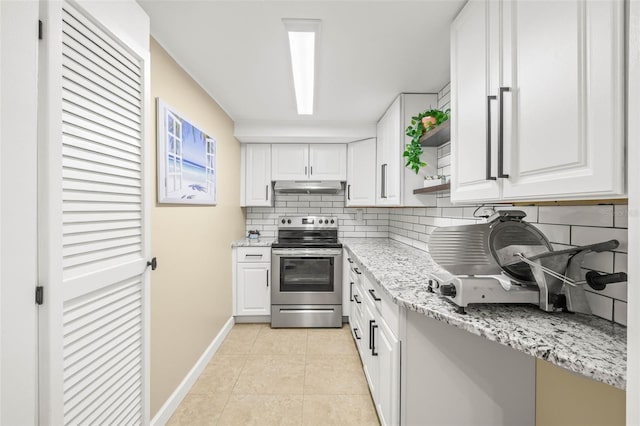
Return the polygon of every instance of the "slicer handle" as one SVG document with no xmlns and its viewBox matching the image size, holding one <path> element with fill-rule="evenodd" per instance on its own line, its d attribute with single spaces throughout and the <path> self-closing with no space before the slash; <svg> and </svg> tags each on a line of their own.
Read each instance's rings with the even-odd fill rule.
<svg viewBox="0 0 640 426">
<path fill-rule="evenodd" d="M 586 246 L 583 248 L 587 248 L 594 252 L 599 252 L 612 250 L 616 249 L 619 245 L 619 241 L 614 239 L 611 240 Z"/>
<path fill-rule="evenodd" d="M 588 285 L 595 290 L 604 290 L 607 284 L 627 281 L 627 274 L 623 272 L 614 273 L 610 274 L 604 274 L 602 275 L 595 271 L 590 271 L 586 274 L 585 278 Z"/>
</svg>

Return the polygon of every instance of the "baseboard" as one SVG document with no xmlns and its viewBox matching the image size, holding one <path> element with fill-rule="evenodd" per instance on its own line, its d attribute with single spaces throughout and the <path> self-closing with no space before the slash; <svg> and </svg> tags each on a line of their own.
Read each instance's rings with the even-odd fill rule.
<svg viewBox="0 0 640 426">
<path fill-rule="evenodd" d="M 219 348 L 222 343 L 230 331 L 234 324 L 234 319 L 232 316 L 225 324 L 221 330 L 204 352 L 182 381 L 153 418 L 150 423 L 153 426 L 163 426 L 166 424 L 189 391 Z"/>
<path fill-rule="evenodd" d="M 269 315 L 257 315 L 255 316 L 235 316 L 235 323 L 270 323 L 271 321 L 271 316 Z"/>
</svg>

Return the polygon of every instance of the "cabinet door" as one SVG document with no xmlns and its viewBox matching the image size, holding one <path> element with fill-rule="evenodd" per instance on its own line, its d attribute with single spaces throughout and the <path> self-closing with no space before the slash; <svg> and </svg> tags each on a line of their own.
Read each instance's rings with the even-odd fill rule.
<svg viewBox="0 0 640 426">
<path fill-rule="evenodd" d="M 511 88 L 504 96 L 505 119 L 506 171 L 510 177 L 503 182 L 503 198 L 507 200 L 576 197 L 582 198 L 624 194 L 624 35 L 623 2 L 576 1 L 568 2 L 542 2 L 527 0 L 504 3 L 505 25 L 505 51 L 504 86 Z"/>
<path fill-rule="evenodd" d="M 361 356 L 365 375 L 369 385 L 370 391 L 374 401 L 377 401 L 379 379 L 378 378 L 379 371 L 378 360 L 378 356 L 374 355 L 373 346 L 376 330 L 376 318 L 374 309 L 367 303 L 365 295 L 361 295 L 363 302 L 359 305 L 362 310 L 362 321 L 361 325 L 363 329 L 362 355 Z"/>
<path fill-rule="evenodd" d="M 309 157 L 309 144 L 272 144 L 272 180 L 307 180 L 309 171 L 308 163 Z"/>
<path fill-rule="evenodd" d="M 451 167 L 451 198 L 453 202 L 475 200 L 494 200 L 500 198 L 500 188 L 496 176 L 496 146 L 497 100 L 490 97 L 496 94 L 493 90 L 497 82 L 492 81 L 493 72 L 497 73 L 497 49 L 493 49 L 493 32 L 498 27 L 497 14 L 492 13 L 498 9 L 494 1 L 469 1 L 453 23 L 451 29 L 451 118 L 452 122 L 451 131 L 452 162 Z"/>
<path fill-rule="evenodd" d="M 389 108 L 378 123 L 377 128 L 377 158 L 376 162 L 377 166 L 376 193 L 376 205 L 400 205 L 400 166 L 401 158 L 400 151 L 401 97 L 398 97 Z"/>
<path fill-rule="evenodd" d="M 271 146 L 268 144 L 247 144 L 245 147 L 245 166 L 244 170 L 245 206 L 268 206 L 272 205 L 273 196 L 271 182 Z"/>
<path fill-rule="evenodd" d="M 311 144 L 309 147 L 309 179 L 314 180 L 334 180 L 345 181 L 347 178 L 347 148 L 346 144 Z"/>
<path fill-rule="evenodd" d="M 237 286 L 236 290 L 237 298 L 236 315 L 270 315 L 270 263 L 237 263 Z"/>
<path fill-rule="evenodd" d="M 378 327 L 375 331 L 374 337 L 375 347 L 378 359 L 378 392 L 376 402 L 376 406 L 380 419 L 382 425 L 395 425 L 399 423 L 400 357 L 400 343 L 389 329 L 384 321 L 379 321 Z"/>
<path fill-rule="evenodd" d="M 353 142 L 348 144 L 347 157 L 348 161 L 347 174 L 346 201 L 346 206 L 371 206 L 375 205 L 376 183 L 376 139 L 368 139 L 363 141 Z"/>
</svg>

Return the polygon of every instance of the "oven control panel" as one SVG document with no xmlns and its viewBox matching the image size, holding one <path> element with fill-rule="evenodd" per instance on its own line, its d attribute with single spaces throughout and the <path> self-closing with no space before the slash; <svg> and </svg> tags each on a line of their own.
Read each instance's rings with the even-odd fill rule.
<svg viewBox="0 0 640 426">
<path fill-rule="evenodd" d="M 320 229 L 337 229 L 338 225 L 338 221 L 337 217 L 327 216 L 283 216 L 278 219 L 278 229 L 289 228 Z"/>
</svg>

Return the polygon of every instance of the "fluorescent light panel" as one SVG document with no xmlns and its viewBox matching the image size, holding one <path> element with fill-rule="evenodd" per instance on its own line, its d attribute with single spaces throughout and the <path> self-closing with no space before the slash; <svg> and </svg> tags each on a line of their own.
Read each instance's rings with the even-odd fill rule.
<svg viewBox="0 0 640 426">
<path fill-rule="evenodd" d="M 288 34 L 295 93 L 296 97 L 297 109 L 299 115 L 313 115 L 315 78 L 315 60 L 316 56 L 315 49 L 320 22 L 319 20 L 282 19 Z"/>
</svg>

